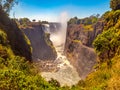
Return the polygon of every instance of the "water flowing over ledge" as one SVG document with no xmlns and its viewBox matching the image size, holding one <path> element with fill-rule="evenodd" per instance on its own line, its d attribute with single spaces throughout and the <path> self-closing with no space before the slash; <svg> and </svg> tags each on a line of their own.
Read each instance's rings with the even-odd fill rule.
<svg viewBox="0 0 120 90">
<path fill-rule="evenodd" d="M 66 36 L 66 26 L 62 24 L 62 28 L 55 33 L 52 33 L 48 32 L 51 34 L 50 38 L 54 45 L 57 52 L 57 58 L 53 63 L 57 64 L 54 66 L 56 66 L 56 70 L 54 70 L 50 72 L 44 72 L 44 70 L 41 74 L 43 78 L 44 77 L 47 81 L 51 80 L 51 78 L 52 78 L 58 81 L 61 85 L 62 86 L 66 86 L 64 85 L 71 86 L 77 84 L 80 79 L 81 81 L 81 78 L 80 78 L 78 73 L 74 67 L 72 66 L 67 58 L 64 54 L 63 51 L 64 51 L 64 47 Z M 49 30 L 49 28 L 46 29 Z M 54 27 L 56 27 L 55 25 Z M 51 65 L 50 63 L 49 65 Z"/>
<path fill-rule="evenodd" d="M 56 48 L 58 55 L 57 59 L 54 61 L 57 65 L 57 69 L 58 67 L 57 71 L 49 72 L 42 72 L 41 75 L 45 78 L 46 78 L 47 81 L 51 80 L 51 78 L 52 78 L 58 81 L 61 85 L 61 86 L 68 85 L 66 86 L 71 86 L 77 84 L 80 79 L 80 78 L 76 70 L 70 63 L 66 57 L 66 56 L 63 55 L 59 48 L 62 48 L 60 47 L 56 47 Z"/>
</svg>

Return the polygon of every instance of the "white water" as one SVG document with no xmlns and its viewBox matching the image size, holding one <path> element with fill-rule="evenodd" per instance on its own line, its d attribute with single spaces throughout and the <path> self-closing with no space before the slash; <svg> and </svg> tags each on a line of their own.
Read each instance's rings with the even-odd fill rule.
<svg viewBox="0 0 120 90">
<path fill-rule="evenodd" d="M 56 47 L 58 55 L 57 59 L 55 61 L 57 65 L 57 68 L 58 66 L 59 70 L 55 72 L 42 72 L 41 74 L 45 79 L 46 77 L 47 82 L 48 81 L 52 78 L 58 81 L 61 85 L 61 86 L 68 85 L 66 86 L 71 86 L 77 84 L 80 79 L 80 78 L 76 70 L 70 63 L 67 59 L 66 56 L 63 55 L 62 50 L 60 52 L 61 47 Z"/>
<path fill-rule="evenodd" d="M 48 81 L 52 79 L 50 78 L 52 78 L 58 81 L 61 85 L 61 86 L 68 85 L 66 86 L 71 86 L 77 84 L 80 79 L 80 78 L 75 68 L 71 65 L 69 61 L 63 53 L 64 49 L 65 40 L 66 38 L 65 39 L 66 35 L 66 29 L 64 26 L 63 29 L 62 27 L 60 31 L 59 29 L 59 32 L 52 34 L 54 33 L 51 33 L 51 37 L 50 38 L 53 43 L 56 49 L 57 53 L 57 55 L 58 55 L 56 60 L 54 61 L 57 65 L 57 68 L 60 68 L 56 71 L 50 72 L 43 72 L 41 73 L 42 77 L 43 77 Z"/>
</svg>

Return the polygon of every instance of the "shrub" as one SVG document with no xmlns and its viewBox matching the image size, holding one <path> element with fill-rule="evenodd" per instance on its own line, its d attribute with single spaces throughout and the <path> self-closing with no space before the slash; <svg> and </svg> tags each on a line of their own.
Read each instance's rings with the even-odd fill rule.
<svg viewBox="0 0 120 90">
<path fill-rule="evenodd" d="M 120 46 L 120 30 L 118 29 L 112 28 L 108 30 L 103 32 L 102 34 L 98 35 L 98 36 L 95 40 L 93 44 L 98 54 L 102 60 L 105 59 L 109 58 L 107 59 L 109 59 L 113 57 L 114 57 L 117 52 L 117 51 Z"/>
<path fill-rule="evenodd" d="M 56 80 L 52 78 L 49 82 L 50 84 L 56 87 L 60 87 L 60 83 Z"/>
<path fill-rule="evenodd" d="M 112 10 L 116 10 L 120 9 L 120 0 L 111 0 L 110 3 L 110 8 L 112 8 Z"/>
</svg>

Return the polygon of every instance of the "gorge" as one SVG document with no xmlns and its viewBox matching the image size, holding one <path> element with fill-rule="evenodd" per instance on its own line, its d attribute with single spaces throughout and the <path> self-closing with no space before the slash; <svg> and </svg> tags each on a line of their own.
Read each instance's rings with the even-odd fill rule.
<svg viewBox="0 0 120 90">
<path fill-rule="evenodd" d="M 65 22 L 66 23 L 49 23 L 40 25 L 38 22 L 33 22 L 29 27 L 25 28 L 22 29 L 31 42 L 32 50 L 33 50 L 32 55 L 33 62 L 34 60 L 38 69 L 39 68 L 42 71 L 41 74 L 47 81 L 51 80 L 51 78 L 52 78 L 58 81 L 61 85 L 62 86 L 66 85 L 71 86 L 76 84 L 80 81 L 78 80 L 84 79 L 86 78 L 88 74 L 94 70 L 93 67 L 96 63 L 97 59 L 97 57 L 96 53 L 92 47 L 92 42 L 96 37 L 96 36 L 102 32 L 103 28 L 103 23 L 99 21 L 95 24 L 93 24 L 93 30 L 91 31 L 86 31 L 86 30 L 82 24 L 70 24 L 70 25 Z"/>
<path fill-rule="evenodd" d="M 33 0 L 18 0 L 22 3 L 16 8 L 17 12 L 11 9 L 14 5 L 18 4 L 17 0 L 0 0 L 0 90 L 120 90 L 120 0 L 103 0 L 96 2 L 93 0 L 83 1 L 69 1 L 63 0 L 66 2 L 54 0 L 54 3 L 49 1 L 39 0 L 37 1 Z M 110 9 L 105 7 L 110 3 Z M 11 10 L 13 14 L 13 17 L 11 17 Z M 93 14 L 95 13 L 101 13 L 99 14 Z"/>
</svg>

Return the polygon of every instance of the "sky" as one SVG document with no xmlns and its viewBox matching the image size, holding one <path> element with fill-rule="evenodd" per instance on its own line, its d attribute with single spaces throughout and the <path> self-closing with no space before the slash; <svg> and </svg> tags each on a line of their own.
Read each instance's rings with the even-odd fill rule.
<svg viewBox="0 0 120 90">
<path fill-rule="evenodd" d="M 11 11 L 10 13 L 10 17 L 13 17 L 15 15 L 16 18 L 21 18 L 26 17 L 30 19 L 31 20 L 33 19 L 45 21 L 56 22 L 60 20 L 65 18 L 69 19 L 69 18 L 77 16 L 78 18 L 82 18 L 87 17 L 94 14 L 101 14 L 101 15 L 105 12 L 109 10 L 110 10 L 109 5 L 110 0 L 19 0 L 19 4 L 14 7 Z"/>
</svg>

